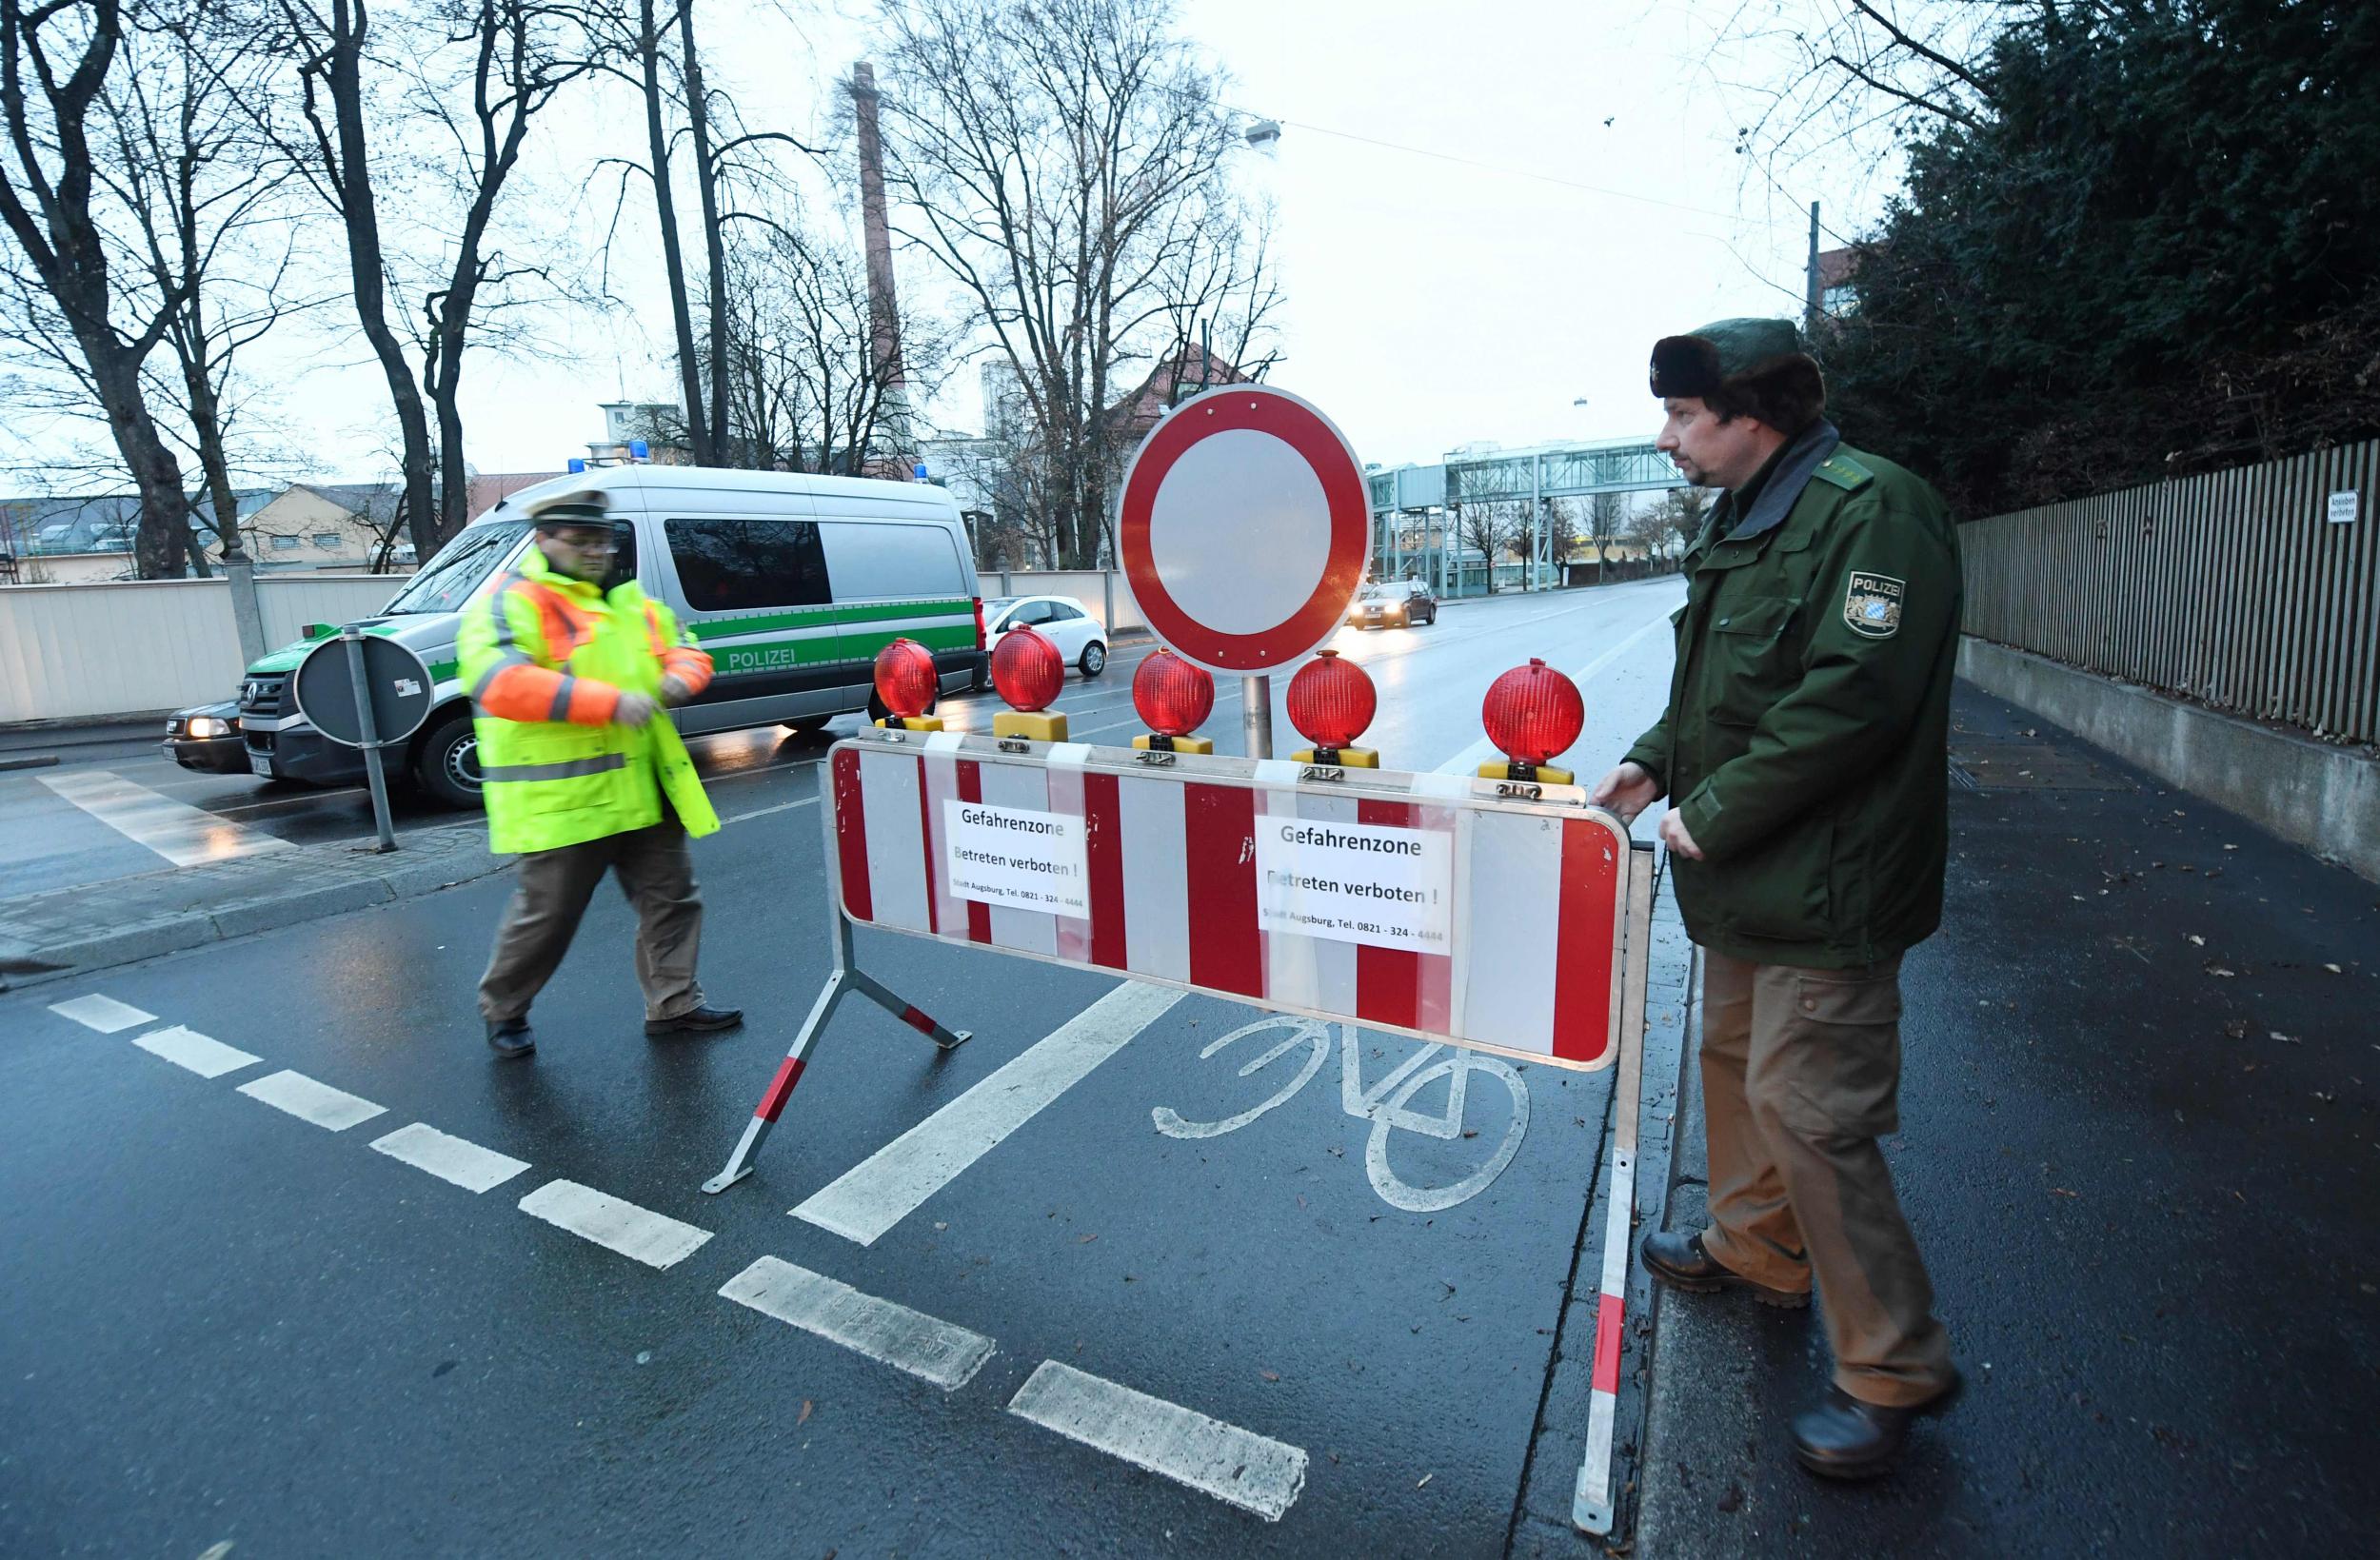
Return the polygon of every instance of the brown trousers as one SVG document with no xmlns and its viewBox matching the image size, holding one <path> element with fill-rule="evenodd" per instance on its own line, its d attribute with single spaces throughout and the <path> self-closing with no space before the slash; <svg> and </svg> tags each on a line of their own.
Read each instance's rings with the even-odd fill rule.
<svg viewBox="0 0 2380 1560">
<path fill-rule="evenodd" d="M 639 918 L 634 956 L 648 1020 L 670 1018 L 704 1005 L 696 975 L 702 911 L 684 828 L 667 814 L 655 825 L 582 843 L 524 854 L 518 863 L 516 891 L 508 905 L 478 992 L 480 1011 L 491 1022 L 524 1016 L 565 957 L 597 884 L 611 870 Z"/>
<path fill-rule="evenodd" d="M 1898 1203 L 1877 1139 L 1897 1130 L 1900 996 L 1898 957 L 1860 970 L 1815 970 L 1750 963 L 1706 950 L 1701 1069 L 1708 1146 L 1711 1227 L 1702 1235 L 1708 1254 L 1734 1272 L 1772 1289 L 1805 1292 L 1815 1279 L 1841 1391 L 1868 1402 L 1899 1407 L 1932 1398 L 1952 1380 L 1947 1335 L 1932 1313 L 1931 1281 Z"/>
</svg>

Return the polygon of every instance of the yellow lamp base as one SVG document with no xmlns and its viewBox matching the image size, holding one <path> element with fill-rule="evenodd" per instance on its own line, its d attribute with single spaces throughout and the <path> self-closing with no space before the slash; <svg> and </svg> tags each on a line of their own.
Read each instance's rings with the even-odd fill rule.
<svg viewBox="0 0 2380 1560">
<path fill-rule="evenodd" d="M 1380 767 L 1378 751 L 1355 747 L 1337 749 L 1336 764 L 1340 767 L 1377 769 Z M 1318 749 L 1298 750 L 1293 756 L 1293 760 L 1301 764 L 1314 765 L 1322 762 L 1317 756 Z"/>
<path fill-rule="evenodd" d="M 1547 765 L 1537 765 L 1529 776 L 1529 780 L 1537 783 L 1567 785 L 1576 783 L 1575 772 Z M 1517 768 L 1524 768 L 1506 760 L 1498 760 L 1481 764 L 1478 769 L 1478 778 L 1510 781 L 1517 778 L 1513 772 Z"/>
<path fill-rule="evenodd" d="M 1213 740 L 1191 736 L 1175 736 L 1170 741 L 1170 752 L 1201 756 L 1212 756 L 1214 749 Z M 1149 733 L 1133 738 L 1132 746 L 1137 749 L 1151 750 L 1155 745 Z"/>
<path fill-rule="evenodd" d="M 920 732 L 940 732 L 944 729 L 943 722 L 938 716 L 903 717 L 892 717 L 876 721 L 874 724 L 881 728 Z"/>
<path fill-rule="evenodd" d="M 1068 740 L 1068 718 L 1061 713 L 1011 711 L 998 712 L 994 718 L 993 731 L 996 738 L 1019 739 L 1049 742 L 1061 742 Z"/>
</svg>

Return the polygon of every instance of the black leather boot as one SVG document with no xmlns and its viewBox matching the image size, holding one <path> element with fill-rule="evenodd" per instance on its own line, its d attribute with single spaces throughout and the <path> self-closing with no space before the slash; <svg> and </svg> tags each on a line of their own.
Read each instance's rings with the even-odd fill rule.
<svg viewBox="0 0 2380 1560">
<path fill-rule="evenodd" d="M 1941 1412 L 1964 1385 L 1954 1371 L 1949 1385 L 1934 1398 L 1912 1406 L 1891 1407 L 1870 1404 L 1831 1387 L 1825 1401 L 1793 1419 L 1790 1436 L 1795 1459 L 1807 1470 L 1822 1476 L 1846 1480 L 1871 1478 L 1885 1472 L 1905 1442 L 1911 1423 L 1918 1417 Z"/>
<path fill-rule="evenodd" d="M 1704 1248 L 1699 1234 L 1657 1232 L 1645 1237 L 1641 1253 L 1646 1270 L 1666 1285 L 1688 1293 L 1708 1293 L 1734 1287 L 1745 1290 L 1760 1302 L 1782 1309 L 1805 1309 L 1809 1303 L 1809 1293 L 1773 1289 L 1743 1277 L 1711 1257 Z"/>
<path fill-rule="evenodd" d="M 535 1040 L 526 1019 L 525 1016 L 504 1020 L 486 1020 L 487 1045 L 501 1057 L 513 1058 L 527 1056 L 535 1051 Z"/>
<path fill-rule="evenodd" d="M 645 1032 L 648 1037 L 664 1037 L 678 1035 L 719 1033 L 740 1027 L 744 1021 L 742 1010 L 704 1005 L 669 1018 L 645 1021 Z"/>
</svg>

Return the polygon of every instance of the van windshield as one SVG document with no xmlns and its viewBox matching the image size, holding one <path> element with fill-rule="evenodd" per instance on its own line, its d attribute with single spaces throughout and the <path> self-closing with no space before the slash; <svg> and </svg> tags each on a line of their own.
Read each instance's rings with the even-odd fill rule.
<svg viewBox="0 0 2380 1560">
<path fill-rule="evenodd" d="M 385 608 L 386 616 L 457 612 L 529 528 L 526 520 L 471 525 L 438 552 Z"/>
</svg>

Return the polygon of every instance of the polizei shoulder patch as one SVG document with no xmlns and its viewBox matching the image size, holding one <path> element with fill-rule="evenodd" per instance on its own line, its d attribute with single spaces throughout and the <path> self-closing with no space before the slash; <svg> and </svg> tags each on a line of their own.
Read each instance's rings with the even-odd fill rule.
<svg viewBox="0 0 2380 1560">
<path fill-rule="evenodd" d="M 1846 623 L 1855 632 L 1874 639 L 1891 638 L 1900 626 L 1906 587 L 1904 580 L 1854 570 L 1850 576 L 1843 611 Z"/>
<path fill-rule="evenodd" d="M 1839 449 L 1815 470 L 1814 477 L 1848 492 L 1855 492 L 1874 479 L 1874 471 L 1854 456 Z"/>
</svg>

